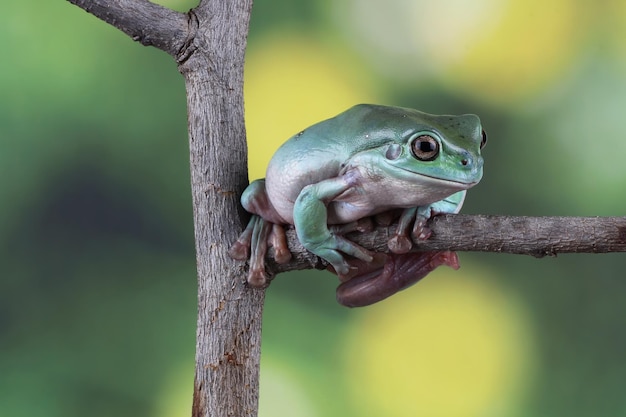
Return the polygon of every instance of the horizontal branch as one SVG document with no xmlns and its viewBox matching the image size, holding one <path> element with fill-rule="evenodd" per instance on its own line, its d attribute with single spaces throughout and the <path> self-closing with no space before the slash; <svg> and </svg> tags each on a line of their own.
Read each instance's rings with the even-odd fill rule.
<svg viewBox="0 0 626 417">
<path fill-rule="evenodd" d="M 414 251 L 438 251 L 442 250 L 491 252 L 529 255 L 537 257 L 554 256 L 559 253 L 593 253 L 626 252 L 626 217 L 524 217 L 485 215 L 439 215 L 429 221 L 428 226 L 432 231 L 432 237 L 414 246 Z M 288 244 L 294 258 L 287 264 L 279 265 L 268 258 L 268 271 L 274 273 L 305 269 L 324 269 L 328 263 L 308 251 L 299 242 L 294 230 L 290 228 L 287 232 Z M 395 225 L 388 227 L 380 226 L 368 233 L 352 233 L 348 235 L 351 240 L 370 250 L 378 252 L 388 252 L 387 242 L 395 230 Z"/>
<path fill-rule="evenodd" d="M 195 31 L 195 27 L 190 29 L 190 15 L 184 14 L 146 0 L 67 0 L 71 3 L 81 8 L 124 32 L 134 40 L 146 46 L 154 46 L 170 54 L 180 62 L 191 37 L 190 32 Z"/>
</svg>

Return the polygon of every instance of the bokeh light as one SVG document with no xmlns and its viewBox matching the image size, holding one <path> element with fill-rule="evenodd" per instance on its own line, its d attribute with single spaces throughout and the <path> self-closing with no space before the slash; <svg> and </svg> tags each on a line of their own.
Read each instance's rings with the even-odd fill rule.
<svg viewBox="0 0 626 417">
<path fill-rule="evenodd" d="M 197 300 L 183 79 L 168 54 L 132 42 L 129 37 L 65 1 L 53 2 L 0 2 L 0 35 L 6 45 L 0 80 L 0 389 L 0 417 L 135 416 L 176 417 L 190 414 L 192 393 L 196 304 Z M 251 179 L 262 177 L 273 151 L 297 131 L 361 102 L 401 105 L 437 113 L 478 113 L 490 136 L 484 179 L 469 194 L 462 212 L 531 215 L 623 215 L 626 183 L 623 111 L 626 107 L 626 1 L 612 0 L 596 2 L 517 0 L 384 0 L 309 1 L 273 0 L 254 3 L 245 71 L 245 93 Z M 333 301 L 337 278 L 326 272 L 303 271 L 277 276 L 266 293 L 261 366 L 261 415 L 393 417 L 614 416 L 626 409 L 624 351 L 624 255 L 573 255 L 544 260 L 493 254 L 463 254 L 461 271 L 440 269 L 414 287 L 369 308 L 347 310 Z M 156 0 L 183 12 L 197 4 L 197 0 Z"/>
<path fill-rule="evenodd" d="M 347 383 L 353 403 L 361 416 L 468 417 L 514 415 L 520 404 L 532 374 L 534 334 L 528 313 L 514 294 L 497 284 L 490 275 L 489 271 L 467 265 L 458 272 L 447 269 L 437 270 L 415 287 L 395 296 L 392 302 L 382 302 L 353 318 L 345 347 Z"/>
<path fill-rule="evenodd" d="M 335 115 L 357 103 L 364 102 L 378 102 L 373 88 L 359 71 L 358 67 L 339 53 L 324 49 L 322 44 L 310 38 L 289 33 L 276 33 L 261 41 L 263 46 L 255 49 L 253 44 L 246 58 L 245 81 L 245 103 L 249 158 L 249 180 L 264 177 L 267 164 L 275 150 L 290 137 L 304 128 L 317 122 Z"/>
<path fill-rule="evenodd" d="M 401 0 L 390 0 L 385 2 L 353 0 L 337 5 L 336 20 L 345 23 L 347 35 L 375 68 L 390 77 L 399 77 L 410 83 L 430 80 L 492 103 L 509 103 L 532 98 L 566 70 L 576 55 L 587 20 L 580 17 L 573 0 L 556 0 L 545 3 L 540 0 L 482 0 L 478 1 L 448 0 L 434 2 L 425 0 L 409 2 Z"/>
</svg>

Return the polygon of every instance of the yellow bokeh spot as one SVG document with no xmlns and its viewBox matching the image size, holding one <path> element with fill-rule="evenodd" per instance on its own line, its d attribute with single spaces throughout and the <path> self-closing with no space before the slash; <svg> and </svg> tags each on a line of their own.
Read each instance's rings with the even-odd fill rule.
<svg viewBox="0 0 626 417">
<path fill-rule="evenodd" d="M 265 357 L 263 361 L 260 379 L 259 417 L 312 417 L 318 414 L 307 392 L 300 383 L 297 377 L 297 373 L 290 369 L 285 361 L 280 361 Z"/>
<path fill-rule="evenodd" d="M 437 271 L 415 287 L 362 311 L 354 323 L 346 345 L 347 374 L 351 397 L 361 416 L 460 417 L 514 415 L 519 408 L 531 372 L 532 338 L 527 315 L 515 297 L 489 280 L 480 272 L 465 266 L 462 273 L 443 269 Z"/>
<path fill-rule="evenodd" d="M 245 103 L 249 158 L 250 180 L 264 177 L 267 164 L 271 156 L 280 145 L 296 133 L 317 122 L 335 115 L 360 102 L 369 102 L 376 101 L 372 92 L 371 85 L 362 75 L 362 71 L 354 62 L 328 46 L 321 45 L 311 39 L 300 36 L 295 33 L 283 32 L 250 45 L 246 59 L 245 78 Z"/>
<path fill-rule="evenodd" d="M 548 2 L 540 0 L 508 0 L 500 12 L 500 18 L 486 26 L 484 31 L 479 32 L 471 44 L 466 44 L 466 49 L 459 59 L 445 70 L 445 80 L 451 85 L 474 93 L 485 98 L 498 102 L 529 98 L 534 96 L 552 82 L 559 79 L 568 68 L 576 54 L 581 49 L 582 37 L 586 29 L 586 21 L 580 17 L 586 12 L 581 3 L 573 0 L 552 0 Z"/>
</svg>

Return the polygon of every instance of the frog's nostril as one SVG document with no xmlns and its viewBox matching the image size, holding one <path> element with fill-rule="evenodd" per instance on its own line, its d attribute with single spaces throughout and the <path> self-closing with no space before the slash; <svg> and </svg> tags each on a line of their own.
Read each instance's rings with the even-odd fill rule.
<svg viewBox="0 0 626 417">
<path fill-rule="evenodd" d="M 393 144 L 388 147 L 385 156 L 388 160 L 394 160 L 398 158 L 400 156 L 402 149 L 399 145 L 395 144 Z"/>
<path fill-rule="evenodd" d="M 467 159 L 463 159 L 462 161 L 461 159 L 461 163 L 463 166 L 467 166 L 469 164 L 469 160 Z"/>
</svg>

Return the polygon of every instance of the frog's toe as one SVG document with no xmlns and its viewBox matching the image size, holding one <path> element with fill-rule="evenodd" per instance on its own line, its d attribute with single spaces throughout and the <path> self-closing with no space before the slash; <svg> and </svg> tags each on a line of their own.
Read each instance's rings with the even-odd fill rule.
<svg viewBox="0 0 626 417">
<path fill-rule="evenodd" d="M 270 236 L 270 244 L 274 250 L 274 258 L 277 263 L 282 264 L 288 263 L 291 259 L 292 255 L 288 248 L 286 236 L 284 228 L 278 224 L 273 224 L 272 229 Z"/>
<path fill-rule="evenodd" d="M 228 252 L 229 256 L 235 260 L 244 261 L 248 259 L 250 255 L 250 245 L 248 241 L 246 245 L 246 243 L 239 240 L 237 240 L 231 247 Z"/>
<path fill-rule="evenodd" d="M 248 274 L 247 281 L 250 286 L 257 288 L 261 288 L 267 285 L 268 280 L 268 276 L 264 269 L 257 269 L 259 268 L 253 269 L 251 268 Z"/>
<path fill-rule="evenodd" d="M 256 222 L 254 218 L 252 218 L 244 230 L 230 248 L 228 253 L 233 259 L 242 261 L 249 260 L 251 243 L 254 226 Z"/>
<path fill-rule="evenodd" d="M 274 257 L 275 261 L 279 264 L 285 264 L 289 262 L 292 258 L 292 256 L 291 251 L 280 248 L 274 247 Z"/>
<path fill-rule="evenodd" d="M 395 234 L 392 238 L 388 240 L 388 246 L 391 252 L 398 254 L 406 253 L 410 251 L 414 243 L 405 235 Z"/>
<path fill-rule="evenodd" d="M 413 241 L 417 242 L 421 240 L 427 240 L 432 234 L 431 229 L 426 226 L 428 218 L 421 216 L 417 216 L 413 228 L 411 235 Z"/>
</svg>

